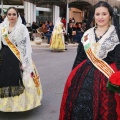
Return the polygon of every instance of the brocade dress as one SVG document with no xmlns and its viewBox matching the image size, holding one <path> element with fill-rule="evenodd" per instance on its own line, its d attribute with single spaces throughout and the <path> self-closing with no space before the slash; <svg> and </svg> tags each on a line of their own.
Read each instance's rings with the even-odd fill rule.
<svg viewBox="0 0 120 120">
<path fill-rule="evenodd" d="M 57 51 L 61 51 L 65 50 L 65 44 L 63 32 L 63 28 L 61 27 L 63 27 L 63 23 L 60 22 L 57 26 L 58 27 L 55 27 L 52 33 L 50 47 L 51 49 Z"/>
<path fill-rule="evenodd" d="M 73 69 L 70 74 L 65 85 L 64 91 L 61 104 L 59 120 L 117 120 L 118 118 L 118 116 L 116 110 L 117 105 L 115 93 L 107 89 L 108 78 L 99 70 L 98 70 L 88 58 L 85 52 L 82 42 L 81 42 L 79 46 L 79 51 L 76 57 L 73 67 Z M 120 44 L 114 46 L 114 49 L 111 49 L 107 54 L 107 55 L 103 60 L 111 66 L 115 71 L 120 70 L 120 52 L 119 54 L 120 48 Z M 114 33 L 114 32 L 106 39 L 112 41 L 112 37 L 111 37 Z"/>
<path fill-rule="evenodd" d="M 30 110 L 37 107 L 41 105 L 42 93 L 42 89 L 39 76 L 38 78 L 37 85 L 33 78 L 33 75 L 38 75 L 37 69 L 33 63 L 31 56 L 31 51 L 32 53 L 30 42 L 29 34 L 27 28 L 22 23 L 20 16 L 19 16 L 16 24 L 13 29 L 11 33 L 8 33 L 8 29 L 9 22 L 7 18 L 7 16 L 4 21 L 0 26 L 0 73 L 0 111 L 7 112 L 21 112 Z"/>
</svg>

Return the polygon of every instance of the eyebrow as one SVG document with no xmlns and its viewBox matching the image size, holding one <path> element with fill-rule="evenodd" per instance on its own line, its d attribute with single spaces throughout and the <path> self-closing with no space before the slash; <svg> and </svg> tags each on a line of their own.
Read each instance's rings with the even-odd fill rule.
<svg viewBox="0 0 120 120">
<path fill-rule="evenodd" d="M 98 13 L 108 13 L 106 12 L 95 12 Z"/>
<path fill-rule="evenodd" d="M 14 13 L 8 12 L 9 13 L 13 14 Z M 15 13 L 16 15 L 16 12 Z"/>
</svg>

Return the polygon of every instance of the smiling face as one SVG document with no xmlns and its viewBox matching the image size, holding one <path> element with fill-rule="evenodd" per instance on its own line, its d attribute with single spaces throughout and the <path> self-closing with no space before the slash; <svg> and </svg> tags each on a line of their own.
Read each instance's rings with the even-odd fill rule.
<svg viewBox="0 0 120 120">
<path fill-rule="evenodd" d="M 98 26 L 109 26 L 109 22 L 111 18 L 110 14 L 107 8 L 105 7 L 101 7 L 103 6 L 96 8 L 95 10 L 94 19 L 95 17 L 95 22 L 97 25 Z"/>
<path fill-rule="evenodd" d="M 12 8 L 8 10 L 7 15 L 9 22 L 13 24 L 16 23 L 18 17 L 17 12 L 15 9 Z"/>
</svg>

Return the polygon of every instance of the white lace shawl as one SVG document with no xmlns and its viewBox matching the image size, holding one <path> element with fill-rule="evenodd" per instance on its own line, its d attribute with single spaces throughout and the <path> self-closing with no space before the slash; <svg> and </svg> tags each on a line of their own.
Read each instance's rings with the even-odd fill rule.
<svg viewBox="0 0 120 120">
<path fill-rule="evenodd" d="M 32 69 L 32 60 L 31 56 L 32 50 L 30 40 L 28 31 L 26 27 L 26 25 L 25 27 L 22 23 L 21 17 L 19 16 L 17 21 L 16 24 L 12 30 L 13 31 L 9 34 L 8 35 L 9 39 L 18 49 L 19 50 L 22 63 L 23 69 L 27 72 L 31 73 Z M 1 45 L 1 40 L 5 46 L 6 44 L 7 46 L 7 44 L 4 39 L 2 33 L 2 27 L 6 27 L 7 31 L 8 34 L 8 30 L 9 22 L 7 16 L 2 24 L 0 24 L 0 48 L 0 50 L 2 46 Z"/>
<path fill-rule="evenodd" d="M 103 59 L 107 57 L 108 52 L 112 51 L 116 46 L 116 45 L 120 44 L 120 42 L 117 35 L 115 28 L 113 25 L 111 25 L 108 30 L 98 42 L 98 44 L 97 48 L 95 48 L 94 43 L 96 43 L 94 31 L 94 27 L 85 32 L 83 36 L 82 41 L 83 45 L 86 44 L 84 41 L 84 36 L 88 35 L 88 40 L 85 42 L 89 43 L 87 42 L 90 42 L 90 45 L 93 53 L 94 51 L 95 55 L 101 59 Z"/>
</svg>

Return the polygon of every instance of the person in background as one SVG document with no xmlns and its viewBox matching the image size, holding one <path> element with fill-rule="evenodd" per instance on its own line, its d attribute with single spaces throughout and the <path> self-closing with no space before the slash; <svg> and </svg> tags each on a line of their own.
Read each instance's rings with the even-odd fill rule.
<svg viewBox="0 0 120 120">
<path fill-rule="evenodd" d="M 77 32 L 76 25 L 76 23 L 72 23 L 72 31 L 73 41 L 73 45 L 76 41 L 75 40 Z"/>
<path fill-rule="evenodd" d="M 61 20 L 61 21 L 66 29 L 66 19 L 63 17 Z"/>
<path fill-rule="evenodd" d="M 40 28 L 39 27 L 36 22 L 33 22 L 32 25 L 32 29 L 33 33 L 36 33 L 36 29 Z"/>
<path fill-rule="evenodd" d="M 26 25 L 26 21 L 24 15 L 25 14 L 21 14 L 22 24 Z"/>
<path fill-rule="evenodd" d="M 1 15 L 0 16 L 0 23 L 4 22 L 3 21 L 3 19 Z"/>
<path fill-rule="evenodd" d="M 41 30 L 45 35 L 47 33 L 49 28 L 47 22 L 45 22 L 42 24 Z"/>
<path fill-rule="evenodd" d="M 113 12 L 113 10 L 111 6 L 110 6 L 108 2 L 100 1 L 94 6 L 92 17 L 94 19 L 96 26 L 93 27 L 87 30 L 84 34 L 81 42 L 79 51 L 77 55 L 74 63 L 73 68 L 66 82 L 62 99 L 61 104 L 59 119 L 60 120 L 120 120 L 120 98 L 119 94 L 120 80 L 119 75 L 120 77 L 120 31 L 118 27 L 119 27 L 117 22 L 116 24 L 116 16 Z M 111 24 L 111 21 L 113 21 L 113 24 Z M 92 21 L 87 20 L 91 23 Z"/>
<path fill-rule="evenodd" d="M 50 44 L 50 40 L 53 30 L 54 27 L 53 22 L 50 22 L 49 25 L 48 30 L 45 34 L 45 35 L 48 39 L 47 43 Z"/>
<path fill-rule="evenodd" d="M 65 44 L 63 30 L 63 23 L 61 22 L 61 18 L 59 17 L 56 22 L 52 33 L 50 45 L 50 48 L 55 51 L 64 51 L 65 49 Z"/>
<path fill-rule="evenodd" d="M 69 23 L 68 26 L 68 36 L 70 40 L 71 43 L 73 43 L 73 37 L 72 33 L 73 29 L 72 23 Z"/>
<path fill-rule="evenodd" d="M 46 24 L 47 29 L 49 29 L 49 24 L 50 22 L 49 21 L 45 21 L 45 26 Z"/>
<path fill-rule="evenodd" d="M 64 25 L 63 26 L 63 33 L 65 41 L 65 44 L 68 45 L 68 34 L 66 33 L 66 29 Z"/>
<path fill-rule="evenodd" d="M 85 33 L 86 30 L 86 22 L 83 22 L 82 24 L 82 28 Z"/>
<path fill-rule="evenodd" d="M 70 17 L 69 19 L 69 23 L 72 23 L 72 19 Z"/>
<path fill-rule="evenodd" d="M 42 27 L 43 23 L 42 21 L 39 21 L 39 27 Z"/>
<path fill-rule="evenodd" d="M 4 20 L 6 16 L 6 14 L 3 14 L 2 16 L 2 20 Z"/>
<path fill-rule="evenodd" d="M 21 112 L 30 110 L 35 108 L 41 105 L 42 95 L 42 90 L 39 76 L 35 66 L 32 60 L 32 55 L 31 57 L 32 50 L 28 31 L 25 25 L 22 24 L 22 21 L 17 9 L 15 7 L 11 7 L 7 9 L 7 15 L 3 22 L 0 25 L 0 102 L 1 108 L 0 106 L 0 111 L 7 112 Z"/>
<path fill-rule="evenodd" d="M 73 16 L 72 18 L 72 23 L 75 23 L 76 22 Z"/>
<path fill-rule="evenodd" d="M 76 39 L 77 43 L 81 42 L 81 39 L 83 35 L 84 31 L 82 28 L 82 23 L 76 23 Z"/>
</svg>

